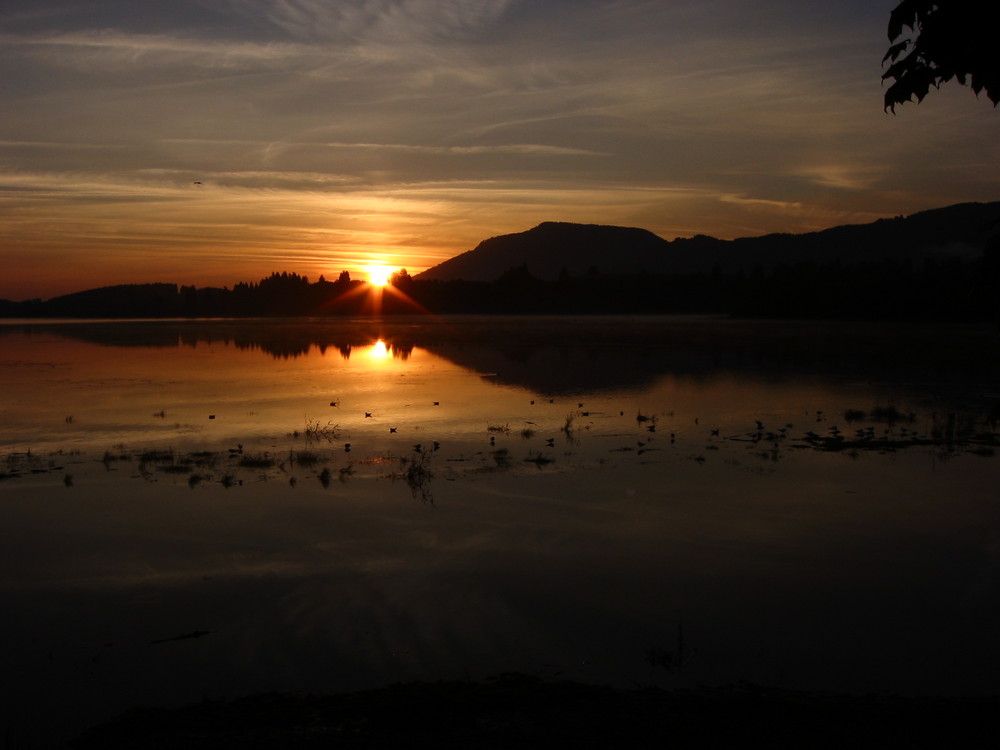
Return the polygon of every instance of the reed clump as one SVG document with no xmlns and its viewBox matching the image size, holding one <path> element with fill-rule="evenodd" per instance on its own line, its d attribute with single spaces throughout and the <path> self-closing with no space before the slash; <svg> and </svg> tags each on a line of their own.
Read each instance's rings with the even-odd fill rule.
<svg viewBox="0 0 1000 750">
<path fill-rule="evenodd" d="M 324 424 L 319 419 L 306 419 L 304 433 L 307 440 L 316 441 L 326 441 L 328 442 L 339 439 L 339 424 L 335 423 L 331 420 Z M 299 433 L 296 431 L 292 435 L 298 437 Z"/>
<path fill-rule="evenodd" d="M 273 468 L 276 464 L 275 459 L 269 453 L 265 452 L 264 453 L 255 455 L 250 454 L 241 456 L 238 465 L 243 468 L 260 469 L 266 469 Z"/>
<path fill-rule="evenodd" d="M 313 451 L 299 451 L 293 453 L 292 458 L 293 462 L 303 467 L 308 468 L 314 466 L 322 461 L 322 457 L 320 454 Z"/>
</svg>

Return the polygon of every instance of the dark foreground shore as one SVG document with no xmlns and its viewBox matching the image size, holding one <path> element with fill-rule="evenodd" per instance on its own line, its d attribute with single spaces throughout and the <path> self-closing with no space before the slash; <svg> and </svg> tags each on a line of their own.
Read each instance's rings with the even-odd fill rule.
<svg viewBox="0 0 1000 750">
<path fill-rule="evenodd" d="M 74 748 L 242 748 L 395 748 L 432 746 L 438 749 L 467 748 L 613 747 L 618 748 L 726 748 L 752 745 L 770 748 L 894 748 L 935 747 L 978 748 L 995 747 L 1000 698 L 910 698 L 895 696 L 851 696 L 776 690 L 749 685 L 674 691 L 655 688 L 616 689 L 571 682 L 544 682 L 529 676 L 509 675 L 483 683 L 451 682 L 400 684 L 376 690 L 339 695 L 266 694 L 222 702 L 206 702 L 173 709 L 135 709 L 86 731 L 70 745 Z"/>
</svg>

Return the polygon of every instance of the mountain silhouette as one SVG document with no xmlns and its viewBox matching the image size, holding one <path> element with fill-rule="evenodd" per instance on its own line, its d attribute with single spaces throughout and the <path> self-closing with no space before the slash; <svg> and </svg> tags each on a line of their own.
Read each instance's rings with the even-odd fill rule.
<svg viewBox="0 0 1000 750">
<path fill-rule="evenodd" d="M 781 264 L 842 262 L 848 264 L 880 260 L 921 261 L 928 258 L 974 260 L 982 256 L 984 249 L 1000 235 L 1000 202 L 965 203 L 877 221 L 862 225 L 845 225 L 806 234 L 776 234 L 728 240 L 702 235 L 668 241 L 644 229 L 603 225 L 545 222 L 527 231 L 490 238 L 472 249 L 414 276 L 419 280 L 494 281 L 514 268 L 522 268 L 539 280 L 555 280 L 564 275 L 579 276 L 596 273 L 632 274 L 645 273 L 659 274 L 748 273 L 756 269 L 768 271 Z"/>
<path fill-rule="evenodd" d="M 369 287 L 344 271 L 335 282 L 281 271 L 255 282 L 239 282 L 232 288 L 144 284 L 102 287 L 46 300 L 0 301 L 0 317 L 134 318 L 304 316 L 433 314 L 722 314 L 740 317 L 832 319 L 997 320 L 996 291 L 1000 286 L 1000 202 L 963 204 L 806 234 L 775 234 L 727 241 L 702 235 L 669 241 L 641 228 L 547 222 L 527 231 L 488 239 L 475 248 L 413 277 L 400 270 L 387 293 L 373 296 Z"/>
<path fill-rule="evenodd" d="M 527 265 L 533 276 L 543 279 L 556 279 L 563 270 L 574 275 L 581 275 L 592 269 L 634 274 L 645 268 L 660 266 L 671 244 L 645 229 L 601 225 L 545 222 L 527 231 L 494 237 L 481 242 L 476 248 L 446 261 L 416 276 L 420 280 L 442 280 L 493 281 L 512 267 Z"/>
</svg>

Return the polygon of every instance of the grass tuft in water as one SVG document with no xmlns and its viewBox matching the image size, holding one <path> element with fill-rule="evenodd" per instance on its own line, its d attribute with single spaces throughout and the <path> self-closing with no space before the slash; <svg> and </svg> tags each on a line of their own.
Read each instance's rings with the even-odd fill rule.
<svg viewBox="0 0 1000 750">
<path fill-rule="evenodd" d="M 311 451 L 300 451 L 293 453 L 292 460 L 299 465 L 307 468 L 314 466 L 322 461 L 322 457 L 318 453 Z"/>
<path fill-rule="evenodd" d="M 539 452 L 540 453 L 532 453 L 524 459 L 525 462 L 534 463 L 540 470 L 543 466 L 554 463 L 554 459 L 546 456 Z"/>
<path fill-rule="evenodd" d="M 422 502 L 433 504 L 433 498 L 430 490 L 430 486 L 433 475 L 430 466 L 430 454 L 422 452 L 414 452 L 411 458 L 402 457 L 399 461 L 404 468 L 400 476 L 410 489 L 414 497 L 419 497 Z"/>
<path fill-rule="evenodd" d="M 508 468 L 511 466 L 512 462 L 509 449 L 501 448 L 492 452 L 491 455 L 497 467 L 501 469 Z"/>
<path fill-rule="evenodd" d="M 916 415 L 911 412 L 902 412 L 892 405 L 882 407 L 877 407 L 868 413 L 868 417 L 873 421 L 880 422 L 884 422 L 890 425 L 897 423 L 911 423 L 915 421 Z"/>
<path fill-rule="evenodd" d="M 242 455 L 238 463 L 242 468 L 264 469 L 273 468 L 276 464 L 276 460 L 266 452 L 265 453 L 256 455 Z"/>
<path fill-rule="evenodd" d="M 304 433 L 307 440 L 316 441 L 326 441 L 328 442 L 339 439 L 339 424 L 335 423 L 331 420 L 324 424 L 318 420 L 313 420 L 306 418 Z"/>
</svg>

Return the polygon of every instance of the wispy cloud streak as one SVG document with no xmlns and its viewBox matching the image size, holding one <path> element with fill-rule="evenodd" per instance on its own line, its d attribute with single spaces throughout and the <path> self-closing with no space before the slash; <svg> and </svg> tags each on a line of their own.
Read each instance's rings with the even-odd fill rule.
<svg viewBox="0 0 1000 750">
<path fill-rule="evenodd" d="M 188 0 L 142 5 L 130 0 L 8 0 L 0 10 L 0 235 L 6 265 L 0 297 L 67 291 L 51 269 L 76 282 L 100 257 L 103 271 L 148 278 L 184 258 L 171 277 L 226 283 L 288 262 L 313 275 L 360 267 L 371 253 L 418 271 L 493 236 L 553 220 L 638 224 L 669 238 L 698 232 L 727 237 L 776 231 L 803 231 L 967 200 L 993 200 L 1000 191 L 995 152 L 996 113 L 964 91 L 948 91 L 892 118 L 882 114 L 879 76 L 885 21 L 893 3 L 747 0 L 590 2 L 506 0 Z"/>
</svg>

